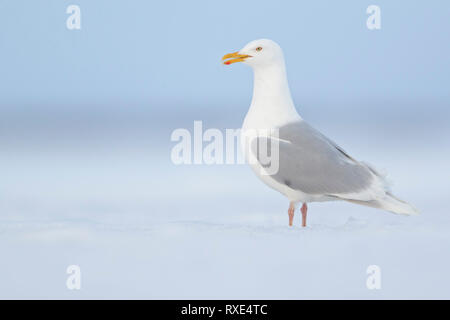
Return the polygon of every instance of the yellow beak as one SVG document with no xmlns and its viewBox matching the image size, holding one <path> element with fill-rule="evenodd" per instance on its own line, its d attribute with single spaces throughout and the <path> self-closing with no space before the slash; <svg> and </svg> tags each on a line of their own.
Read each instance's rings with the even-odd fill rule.
<svg viewBox="0 0 450 320">
<path fill-rule="evenodd" d="M 239 54 L 238 52 L 233 52 L 235 53 L 230 53 L 223 56 L 222 59 L 225 65 L 229 65 L 236 62 L 241 62 L 246 60 L 244 59 L 251 57 L 250 55 Z M 224 61 L 225 60 L 227 60 L 228 61 Z M 230 59 L 228 60 L 226 59 Z"/>
</svg>

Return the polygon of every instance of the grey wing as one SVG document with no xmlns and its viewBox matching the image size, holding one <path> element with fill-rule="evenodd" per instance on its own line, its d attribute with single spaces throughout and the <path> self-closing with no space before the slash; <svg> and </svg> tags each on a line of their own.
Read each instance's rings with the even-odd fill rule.
<svg viewBox="0 0 450 320">
<path fill-rule="evenodd" d="M 275 180 L 292 188 L 309 194 L 332 195 L 358 192 L 370 187 L 374 176 L 370 168 L 352 158 L 334 143 L 304 121 L 297 121 L 279 128 L 278 141 L 278 170 L 270 175 Z M 271 150 L 273 143 L 269 140 L 277 138 L 258 137 L 251 142 L 251 149 L 262 166 L 266 166 L 261 160 L 261 149 L 268 154 L 276 154 Z M 264 143 L 265 147 L 261 148 Z"/>
</svg>

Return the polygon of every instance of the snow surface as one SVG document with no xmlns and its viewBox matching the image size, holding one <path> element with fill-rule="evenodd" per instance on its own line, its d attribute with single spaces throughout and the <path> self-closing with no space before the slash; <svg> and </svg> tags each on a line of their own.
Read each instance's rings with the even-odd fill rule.
<svg viewBox="0 0 450 320">
<path fill-rule="evenodd" d="M 368 145 L 364 139 L 355 140 L 350 137 L 332 137 L 338 141 L 348 141 L 343 147 L 358 159 L 366 160 L 389 172 L 394 182 L 393 193 L 419 207 L 423 214 L 416 217 L 399 216 L 373 209 L 342 202 L 314 203 L 309 206 L 309 228 L 300 228 L 300 213 L 296 212 L 295 227 L 288 228 L 287 201 L 282 196 L 259 182 L 246 165 L 176 166 L 170 162 L 170 144 L 156 145 L 137 135 L 132 139 L 105 143 L 98 139 L 67 142 L 66 138 L 36 142 L 4 144 L 1 161 L 3 170 L 0 186 L 0 298 L 57 298 L 68 299 L 91 298 L 189 298 L 278 299 L 329 298 L 333 299 L 450 298 L 450 217 L 448 207 L 449 189 L 448 150 L 442 150 L 442 140 L 417 140 L 423 133 L 417 133 L 414 141 L 388 140 Z M 66 268 L 73 264 L 81 266 L 81 290 L 67 290 L 66 285 Z M 366 289 L 367 266 L 380 265 L 382 286 L 381 290 Z M 415 147 L 413 143 L 420 143 L 420 151 Z"/>
</svg>

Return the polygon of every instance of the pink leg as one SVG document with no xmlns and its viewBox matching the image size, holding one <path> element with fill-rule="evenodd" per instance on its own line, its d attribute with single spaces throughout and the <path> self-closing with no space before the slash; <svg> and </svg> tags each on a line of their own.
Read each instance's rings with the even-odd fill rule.
<svg viewBox="0 0 450 320">
<path fill-rule="evenodd" d="M 293 221 L 295 209 L 295 206 L 293 202 L 290 202 L 290 205 L 288 210 L 289 220 L 289 226 L 292 226 L 293 225 Z"/>
<path fill-rule="evenodd" d="M 306 227 L 307 210 L 307 204 L 305 203 L 304 202 L 301 208 L 302 218 L 302 227 Z"/>
</svg>

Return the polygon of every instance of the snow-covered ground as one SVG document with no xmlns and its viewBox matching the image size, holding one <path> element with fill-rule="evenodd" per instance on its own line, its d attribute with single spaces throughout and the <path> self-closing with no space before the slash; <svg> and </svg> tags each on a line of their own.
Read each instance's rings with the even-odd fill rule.
<svg viewBox="0 0 450 320">
<path fill-rule="evenodd" d="M 348 127 L 341 137 L 332 137 L 353 155 L 388 171 L 394 183 L 394 193 L 418 207 L 423 213 L 416 217 L 405 217 L 343 202 L 315 203 L 309 205 L 309 228 L 301 228 L 298 211 L 293 228 L 288 227 L 287 202 L 281 195 L 261 184 L 246 165 L 176 166 L 171 163 L 169 136 L 163 133 L 167 140 L 161 144 L 148 140 L 149 136 L 136 134 L 122 140 L 83 137 L 73 141 L 68 138 L 30 136 L 26 139 L 4 141 L 1 160 L 2 174 L 0 185 L 0 298 L 259 298 L 263 299 L 344 298 L 380 299 L 387 298 L 450 298 L 450 235 L 448 143 L 443 141 L 447 129 L 405 133 L 399 130 L 397 139 L 383 139 L 385 132 L 362 132 L 362 137 L 355 138 Z M 381 269 L 381 290 L 368 290 L 366 286 L 368 265 L 378 265 Z M 79 265 L 81 269 L 81 290 L 68 290 L 66 268 L 70 265 Z M 366 135 L 375 139 L 368 144 Z"/>
</svg>

